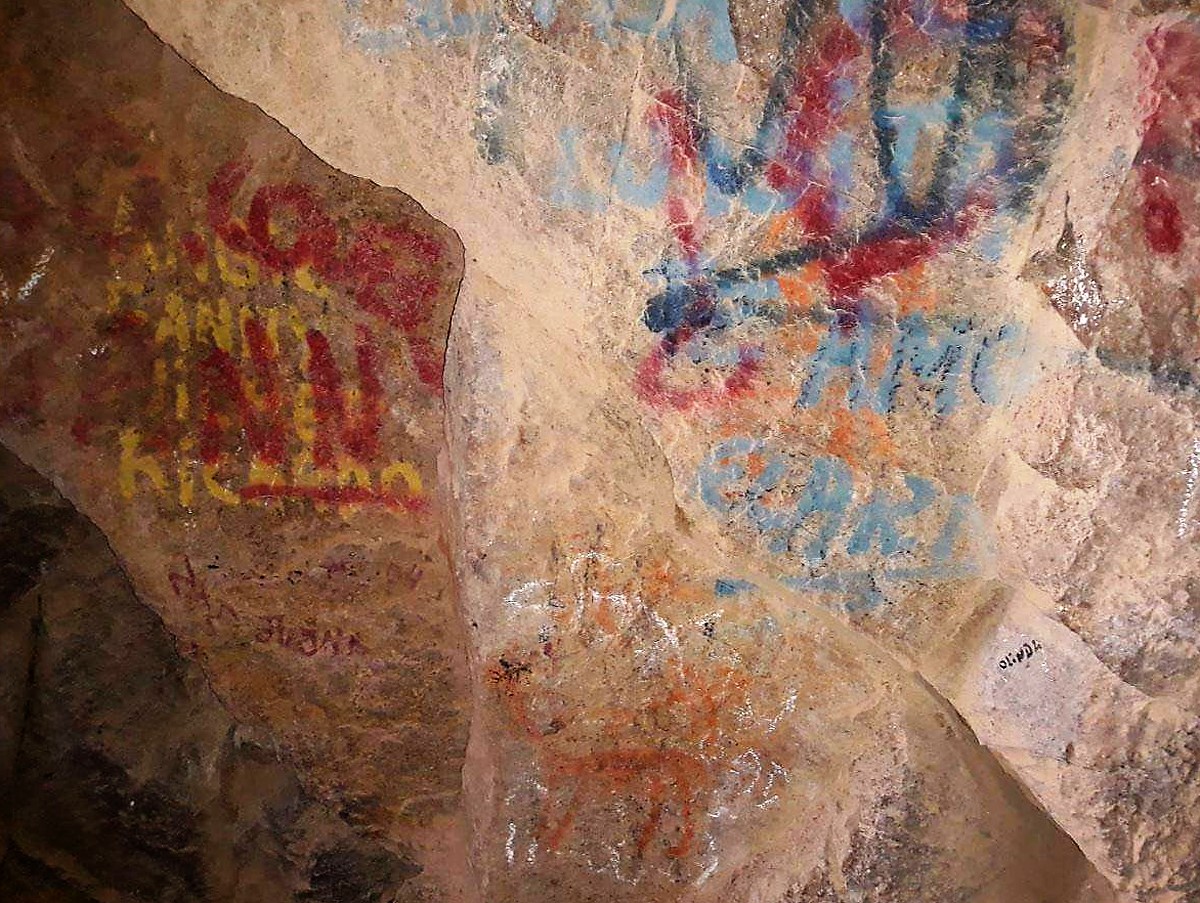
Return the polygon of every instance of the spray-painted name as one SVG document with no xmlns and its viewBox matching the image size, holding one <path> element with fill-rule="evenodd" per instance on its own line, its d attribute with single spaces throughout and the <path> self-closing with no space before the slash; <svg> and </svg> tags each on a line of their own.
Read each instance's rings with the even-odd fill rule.
<svg viewBox="0 0 1200 903">
<path fill-rule="evenodd" d="M 735 529 L 747 529 L 761 537 L 767 551 L 792 567 L 799 565 L 802 570 L 782 578 L 796 588 L 847 597 L 848 611 L 872 609 L 886 599 L 880 583 L 948 579 L 969 575 L 976 567 L 973 551 L 961 548 L 981 526 L 981 515 L 970 496 L 946 494 L 934 481 L 912 474 L 902 474 L 899 487 L 861 486 L 844 459 L 831 456 L 812 457 L 804 464 L 783 452 L 770 449 L 766 440 L 739 436 L 717 446 L 700 467 L 697 490 L 707 507 Z"/>
</svg>

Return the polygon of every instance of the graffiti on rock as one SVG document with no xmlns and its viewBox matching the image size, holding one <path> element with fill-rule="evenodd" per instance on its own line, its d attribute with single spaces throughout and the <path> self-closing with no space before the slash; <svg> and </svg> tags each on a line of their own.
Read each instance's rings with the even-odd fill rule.
<svg viewBox="0 0 1200 903">
<path fill-rule="evenodd" d="M 1146 113 L 1141 124 L 1141 142 L 1130 167 L 1124 154 L 1115 158 L 1111 169 L 1125 172 L 1124 182 L 1086 265 L 1105 316 L 1082 323 L 1056 304 L 1082 343 L 1094 349 L 1100 362 L 1120 372 L 1148 373 L 1157 388 L 1181 395 L 1194 395 L 1200 382 L 1200 371 L 1195 352 L 1200 336 L 1197 299 L 1200 286 L 1200 244 L 1195 239 L 1195 225 L 1200 212 L 1200 171 L 1195 164 L 1200 143 L 1200 83 L 1194 63 L 1200 51 L 1200 18 L 1192 17 L 1158 27 L 1145 42 L 1139 54 L 1143 78 L 1141 99 Z"/>
<path fill-rule="evenodd" d="M 706 122 L 695 90 L 664 89 L 648 114 L 665 150 L 661 162 L 665 209 L 675 248 L 646 274 L 661 286 L 645 305 L 645 326 L 662 337 L 637 375 L 642 387 L 697 337 L 729 328 L 721 308 L 785 311 L 817 287 L 837 326 L 847 327 L 880 319 L 869 290 L 882 280 L 917 273 L 944 251 L 973 241 L 984 256 L 997 256 L 1007 222 L 1023 213 L 1046 166 L 1046 156 L 1069 92 L 1068 33 L 1062 18 L 1039 6 L 968 3 L 930 28 L 914 28 L 906 4 L 843 5 L 845 15 L 813 16 L 803 2 L 792 5 L 780 52 L 781 65 L 765 101 L 754 138 L 735 156 Z M 922 50 L 956 57 L 950 82 L 909 103 L 892 97 L 901 56 Z M 675 407 L 717 402 L 746 393 L 769 350 L 762 343 L 740 347 L 733 372 L 714 390 L 676 399 Z M 746 215 L 764 217 L 758 253 L 741 262 L 721 263 L 714 249 L 731 245 L 725 224 L 745 230 Z M 875 177 L 869 177 L 865 203 L 861 184 L 866 148 L 873 148 Z M 846 130 L 860 120 L 864 102 L 871 128 L 863 134 Z"/>
<path fill-rule="evenodd" d="M 350 41 L 368 54 L 384 55 L 428 43 L 439 43 L 493 32 L 500 28 L 517 27 L 534 36 L 544 36 L 581 23 L 591 38 L 608 46 L 619 42 L 622 37 L 652 37 L 667 43 L 684 34 L 695 36 L 712 59 L 728 63 L 738 59 L 727 0 L 679 0 L 669 4 L 661 0 L 649 2 L 617 0 L 535 0 L 515 10 L 516 16 L 501 15 L 492 4 L 476 6 L 451 0 L 418 0 L 402 3 L 400 12 L 372 16 L 369 0 L 344 0 L 345 12 L 344 31 Z"/>
<path fill-rule="evenodd" d="M 290 499 L 343 507 L 378 505 L 412 511 L 424 506 L 424 481 L 413 462 L 387 458 L 383 418 L 397 404 L 394 356 L 385 352 L 399 334 L 417 384 L 436 395 L 441 389 L 441 353 L 424 333 L 440 282 L 426 271 L 444 252 L 433 238 L 402 224 L 367 223 L 345 244 L 312 188 L 300 183 L 264 184 L 254 193 L 244 222 L 232 214 L 232 200 L 247 179 L 247 166 L 225 166 L 209 185 L 207 224 L 180 232 L 171 223 L 160 237 L 136 232 L 129 198 L 119 200 L 111 236 L 113 271 L 107 285 L 109 307 L 100 324 L 101 342 L 93 350 L 97 377 L 85 384 L 73 433 L 80 444 L 90 444 L 110 405 L 136 403 L 143 416 L 119 430 L 120 488 L 127 499 L 144 490 L 191 507 L 199 490 L 227 505 Z M 323 317 L 340 290 L 351 294 L 361 315 L 349 329 Z"/>
<path fill-rule="evenodd" d="M 896 486 L 863 486 L 842 457 L 820 456 L 803 461 L 763 439 L 736 437 L 718 445 L 704 462 L 698 475 L 698 492 L 705 505 L 733 532 L 749 535 L 787 569 L 780 580 L 794 588 L 844 598 L 848 612 L 868 611 L 886 601 L 886 586 L 969 577 L 977 571 L 978 543 L 983 534 L 982 516 L 969 495 L 948 495 L 933 480 L 913 474 L 901 474 Z"/>
<path fill-rule="evenodd" d="M 1143 125 L 1142 144 L 1134 160 L 1140 192 L 1142 230 L 1147 245 L 1154 253 L 1169 256 L 1181 252 L 1190 229 L 1191 218 L 1185 216 L 1186 198 L 1193 196 L 1195 175 L 1194 153 L 1200 137 L 1200 83 L 1194 69 L 1195 54 L 1200 50 L 1200 23 L 1192 20 L 1172 27 L 1159 29 L 1148 39 L 1145 49 L 1154 74 L 1150 89 L 1152 108 Z"/>
<path fill-rule="evenodd" d="M 1035 639 L 1030 641 L 1025 641 L 1016 649 L 1005 654 L 998 662 L 999 670 L 1008 670 L 1023 662 L 1028 666 L 1030 660 L 1038 652 L 1043 651 L 1041 642 Z"/>
<path fill-rule="evenodd" d="M 567 586 L 533 580 L 507 596 L 503 608 L 515 639 L 494 657 L 486 677 L 519 746 L 529 750 L 519 761 L 532 764 L 532 773 L 514 781 L 507 799 L 513 813 L 506 857 L 527 865 L 546 855 L 569 855 L 621 880 L 634 881 L 651 872 L 702 880 L 712 873 L 717 857 L 716 820 L 733 821 L 774 807 L 790 776 L 782 763 L 783 723 L 796 704 L 796 693 L 762 668 L 763 634 L 753 627 L 720 627 L 722 611 L 709 609 L 697 617 L 682 617 L 684 609 L 711 606 L 715 597 L 659 568 L 634 569 L 594 550 L 573 557 Z M 605 694 L 588 691 L 588 681 L 601 671 L 608 677 Z M 758 626 L 777 634 L 769 618 Z"/>
<path fill-rule="evenodd" d="M 319 628 L 310 622 L 300 626 L 291 623 L 285 615 L 257 617 L 258 628 L 253 631 L 253 641 L 258 644 L 272 644 L 295 654 L 310 658 L 319 655 L 338 657 L 361 656 L 368 652 L 357 634 L 344 631 L 341 627 Z M 225 602 L 214 599 L 206 580 L 196 572 L 190 558 L 185 555 L 183 570 L 168 572 L 168 581 L 175 597 L 182 601 L 191 615 L 198 618 L 209 636 L 215 636 L 226 629 L 241 633 L 251 630 L 245 618 Z M 193 642 L 183 651 L 192 656 L 200 655 L 200 644 Z"/>
</svg>

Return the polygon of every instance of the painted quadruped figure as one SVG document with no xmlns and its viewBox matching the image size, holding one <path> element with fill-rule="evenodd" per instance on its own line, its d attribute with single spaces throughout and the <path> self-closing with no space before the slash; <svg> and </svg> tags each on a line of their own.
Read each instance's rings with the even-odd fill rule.
<svg viewBox="0 0 1200 903">
<path fill-rule="evenodd" d="M 566 855 L 624 881 L 637 881 L 651 873 L 703 883 L 720 849 L 715 826 L 772 808 L 788 778 L 774 736 L 796 704 L 797 694 L 754 670 L 763 649 L 740 648 L 733 639 L 721 640 L 720 609 L 689 618 L 682 613 L 716 601 L 712 595 L 645 566 L 638 568 L 593 551 L 575 555 L 564 580 L 527 582 L 503 601 L 505 631 L 513 640 L 496 655 L 487 675 L 518 751 L 506 801 L 512 813 L 505 855 L 509 865 L 533 864 L 539 856 Z M 588 688 L 601 672 L 617 690 L 600 694 Z"/>
</svg>

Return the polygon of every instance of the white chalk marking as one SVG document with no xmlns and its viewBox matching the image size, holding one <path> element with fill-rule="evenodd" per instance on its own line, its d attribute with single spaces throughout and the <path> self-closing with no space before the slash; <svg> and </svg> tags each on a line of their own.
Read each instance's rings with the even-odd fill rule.
<svg viewBox="0 0 1200 903">
<path fill-rule="evenodd" d="M 537 590 L 551 586 L 551 581 L 545 580 L 534 580 L 526 583 L 519 587 L 504 598 L 503 603 L 510 606 L 519 607 L 526 603 L 531 595 Z"/>
<path fill-rule="evenodd" d="M 514 843 L 517 829 L 515 823 L 511 822 L 508 825 L 508 835 L 505 846 L 505 853 L 507 862 L 509 866 L 513 865 L 515 856 Z"/>
<path fill-rule="evenodd" d="M 30 296 L 44 277 L 50 260 L 56 251 L 52 248 L 47 248 L 37 261 L 30 275 L 17 291 L 16 298 L 17 302 L 23 302 Z M 7 302 L 12 300 L 10 285 L 1 273 L 0 275 L 0 300 Z"/>
<path fill-rule="evenodd" d="M 793 691 L 786 701 L 778 714 L 770 721 L 767 729 L 767 733 L 771 733 L 775 731 L 784 715 L 792 713 L 794 711 L 798 696 L 797 692 Z"/>
<path fill-rule="evenodd" d="M 1200 475 L 1200 439 L 1194 439 L 1186 473 L 1187 478 L 1186 489 L 1184 497 L 1180 507 L 1177 523 L 1177 535 L 1180 539 L 1184 538 L 1190 527 L 1190 513 Z"/>
<path fill-rule="evenodd" d="M 581 554 L 573 558 L 570 567 L 570 571 L 573 575 L 577 573 L 578 566 L 582 563 L 593 561 L 606 564 L 617 564 L 615 560 L 608 556 L 598 552 L 590 552 Z"/>
<path fill-rule="evenodd" d="M 16 300 L 21 303 L 27 299 L 44 277 L 49 263 L 55 252 L 54 248 L 48 248 L 41 256 L 37 262 L 33 271 L 30 276 L 18 291 Z"/>
<path fill-rule="evenodd" d="M 1087 266 L 1086 254 L 1080 242 L 1072 247 L 1067 273 L 1052 281 L 1048 286 L 1052 302 L 1061 310 L 1068 311 L 1077 329 L 1093 325 L 1104 315 L 1107 307 L 1098 283 Z"/>
<path fill-rule="evenodd" d="M 714 859 L 699 876 L 695 882 L 695 886 L 699 887 L 708 881 L 717 870 L 719 866 L 719 859 Z"/>
<path fill-rule="evenodd" d="M 662 631 L 667 642 L 678 651 L 680 645 L 676 628 L 671 627 L 668 621 L 655 611 L 649 609 L 649 614 L 656 625 Z"/>
</svg>

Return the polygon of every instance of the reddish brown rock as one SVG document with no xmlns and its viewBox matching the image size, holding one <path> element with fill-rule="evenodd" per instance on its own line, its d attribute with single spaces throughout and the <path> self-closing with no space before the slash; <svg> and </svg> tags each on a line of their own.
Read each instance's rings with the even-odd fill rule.
<svg viewBox="0 0 1200 903">
<path fill-rule="evenodd" d="M 442 438 L 442 360 L 463 257 L 455 236 L 400 193 L 331 170 L 259 109 L 221 93 L 161 43 L 118 2 L 76 5 L 16 4 L 4 9 L 4 135 L 1 153 L 4 296 L 0 319 L 6 347 L 0 391 L 2 437 L 99 525 L 144 602 L 160 615 L 182 654 L 196 661 L 235 720 L 266 732 L 299 775 L 304 791 L 414 864 L 403 876 L 407 888 L 453 886 L 444 863 L 462 857 L 461 778 L 467 728 L 462 635 L 455 612 L 437 470 Z"/>
<path fill-rule="evenodd" d="M 0 887 L 13 903 L 119 899 L 284 901 L 300 899 L 330 903 L 377 900 L 407 887 L 422 869 L 409 855 L 394 852 L 351 828 L 335 810 L 313 799 L 268 732 L 235 722 L 213 691 L 201 666 L 185 659 L 155 613 L 139 601 L 102 534 L 75 511 L 46 480 L 5 452 L 0 453 L 0 530 L 7 552 L 0 599 L 0 648 L 4 654 L 4 733 L 0 737 L 0 799 L 4 799 Z"/>
</svg>

